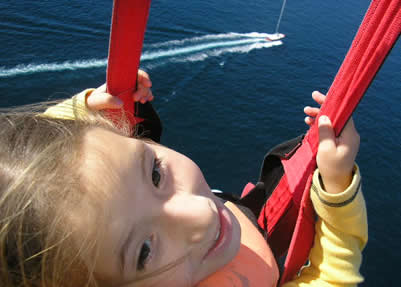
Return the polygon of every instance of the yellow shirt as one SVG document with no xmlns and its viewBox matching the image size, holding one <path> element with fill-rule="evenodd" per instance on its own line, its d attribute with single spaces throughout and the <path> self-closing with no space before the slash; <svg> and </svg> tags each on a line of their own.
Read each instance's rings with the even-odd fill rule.
<svg viewBox="0 0 401 287">
<path fill-rule="evenodd" d="M 361 190 L 361 177 L 357 165 L 354 170 L 354 176 L 351 185 L 343 192 L 339 194 L 330 194 L 324 191 L 320 183 L 318 170 L 315 171 L 313 178 L 313 184 L 311 190 L 311 198 L 315 209 L 319 217 L 315 228 L 316 232 L 314 240 L 314 245 L 309 255 L 310 264 L 302 270 L 299 276 L 292 281 L 285 284 L 284 287 L 307 286 L 317 286 L 321 287 L 330 286 L 355 286 L 364 280 L 359 271 L 362 259 L 361 252 L 367 243 L 368 235 L 366 205 Z"/>
</svg>

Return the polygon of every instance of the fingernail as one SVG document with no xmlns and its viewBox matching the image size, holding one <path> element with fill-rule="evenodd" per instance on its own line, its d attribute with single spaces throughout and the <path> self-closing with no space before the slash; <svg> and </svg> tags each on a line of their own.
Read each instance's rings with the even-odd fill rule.
<svg viewBox="0 0 401 287">
<path fill-rule="evenodd" d="M 330 122 L 330 121 L 328 117 L 324 115 L 323 115 L 319 117 L 319 124 L 331 123 Z"/>
</svg>

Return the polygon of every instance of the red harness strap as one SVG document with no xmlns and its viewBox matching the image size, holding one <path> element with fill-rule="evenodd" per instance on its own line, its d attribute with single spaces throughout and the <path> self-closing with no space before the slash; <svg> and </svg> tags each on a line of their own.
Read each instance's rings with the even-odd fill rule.
<svg viewBox="0 0 401 287">
<path fill-rule="evenodd" d="M 337 136 L 339 135 L 376 75 L 384 61 L 399 37 L 401 32 L 401 0 L 373 0 L 346 56 L 328 92 L 325 103 L 321 108 L 320 115 L 327 115 L 331 120 Z M 314 239 L 314 225 L 311 216 L 313 209 L 309 199 L 312 172 L 316 164 L 315 159 L 319 142 L 317 120 L 305 136 L 302 147 L 297 152 L 290 162 L 283 162 L 285 172 L 291 180 L 294 174 L 299 172 L 299 168 L 303 165 L 306 175 L 298 177 L 304 179 L 308 173 L 306 187 L 299 186 L 293 188 L 295 200 L 301 198 L 297 194 L 304 192 L 294 232 L 286 259 L 285 269 L 281 282 L 283 283 L 291 279 L 305 262 Z M 290 171 L 289 165 L 294 162 L 296 162 Z M 298 184 L 302 181 L 294 177 Z"/>
<path fill-rule="evenodd" d="M 328 115 L 333 123 L 337 135 L 339 135 L 342 129 L 364 94 L 390 51 L 396 42 L 401 32 L 401 0 L 374 0 L 371 4 L 349 50 L 327 95 L 327 99 L 331 102 L 322 106 L 321 110 L 321 114 Z M 314 153 L 316 153 L 318 142 L 318 129 L 316 124 L 309 131 L 306 139 L 311 146 Z"/>
<path fill-rule="evenodd" d="M 313 207 L 310 201 L 309 192 L 311 185 L 312 174 L 316 166 L 316 155 L 319 141 L 317 124 L 314 124 L 309 130 L 302 142 L 291 157 L 281 158 L 281 163 L 284 169 L 284 174 L 267 202 L 260 211 L 259 222 L 260 226 L 268 232 L 268 241 L 276 256 L 283 255 L 288 247 L 288 251 L 280 285 L 292 279 L 306 261 L 313 243 L 315 219 Z M 319 115 L 328 115 L 332 122 L 338 136 L 372 81 L 400 34 L 401 30 L 401 0 L 373 0 L 369 8 L 347 55 L 327 95 L 326 101 L 322 107 Z M 243 193 L 249 193 L 249 185 Z"/>
<path fill-rule="evenodd" d="M 135 116 L 134 104 L 132 95 L 136 88 L 137 74 L 148 16 L 151 0 L 114 0 L 111 31 L 109 46 L 109 50 L 107 72 L 107 89 L 108 93 L 121 98 L 124 103 L 124 111 L 132 126 L 144 120 Z M 121 117 L 121 113 L 116 111 L 109 110 L 108 114 L 112 118 L 117 118 Z"/>
</svg>

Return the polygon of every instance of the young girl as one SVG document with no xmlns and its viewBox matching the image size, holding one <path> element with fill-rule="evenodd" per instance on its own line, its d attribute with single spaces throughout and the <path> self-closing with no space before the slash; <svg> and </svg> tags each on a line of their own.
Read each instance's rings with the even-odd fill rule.
<svg viewBox="0 0 401 287">
<path fill-rule="evenodd" d="M 236 259 L 243 248 L 253 248 L 243 236 L 253 232 L 259 237 L 256 228 L 244 223 L 249 219 L 231 202 L 224 203 L 212 193 L 197 165 L 185 156 L 145 138 L 130 138 L 128 130 L 120 123 L 116 126 L 98 113 L 88 111 L 109 108 L 121 108 L 121 101 L 106 93 L 104 85 L 96 90 L 87 90 L 70 100 L 49 109 L 42 115 L 30 112 L 17 112 L 2 114 L 0 120 L 0 286 L 196 286 L 220 286 L 213 281 L 214 273 L 236 264 Z M 315 244 L 310 255 L 311 264 L 296 278 L 284 286 L 352 286 L 363 280 L 358 272 L 361 260 L 361 252 L 367 241 L 366 210 L 361 192 L 359 171 L 354 162 L 359 146 L 359 138 L 351 119 L 339 138 L 335 137 L 328 117 L 319 117 L 320 144 L 317 157 L 318 169 L 314 175 L 312 201 L 319 217 L 316 227 Z M 265 242 L 263 261 L 265 267 L 264 286 L 276 286 L 279 278 L 277 263 Z M 139 72 L 139 90 L 134 96 L 134 100 L 144 102 L 154 99 L 150 89 L 151 83 L 147 74 Z M 312 123 L 319 109 L 306 107 L 307 123 Z M 320 104 L 325 100 L 322 94 L 314 92 L 313 97 Z M 241 286 L 246 286 L 247 279 L 242 277 Z"/>
</svg>

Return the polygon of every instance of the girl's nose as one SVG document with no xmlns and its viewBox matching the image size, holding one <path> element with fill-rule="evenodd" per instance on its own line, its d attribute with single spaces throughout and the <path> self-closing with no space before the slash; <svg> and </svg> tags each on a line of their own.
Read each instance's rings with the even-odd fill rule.
<svg viewBox="0 0 401 287">
<path fill-rule="evenodd" d="M 170 231 L 176 233 L 173 235 L 182 237 L 190 243 L 196 243 L 201 242 L 212 234 L 217 227 L 218 223 L 218 216 L 217 209 L 213 201 L 206 197 L 188 194 L 176 194 L 163 204 L 162 210 L 165 227 L 169 229 Z"/>
</svg>

